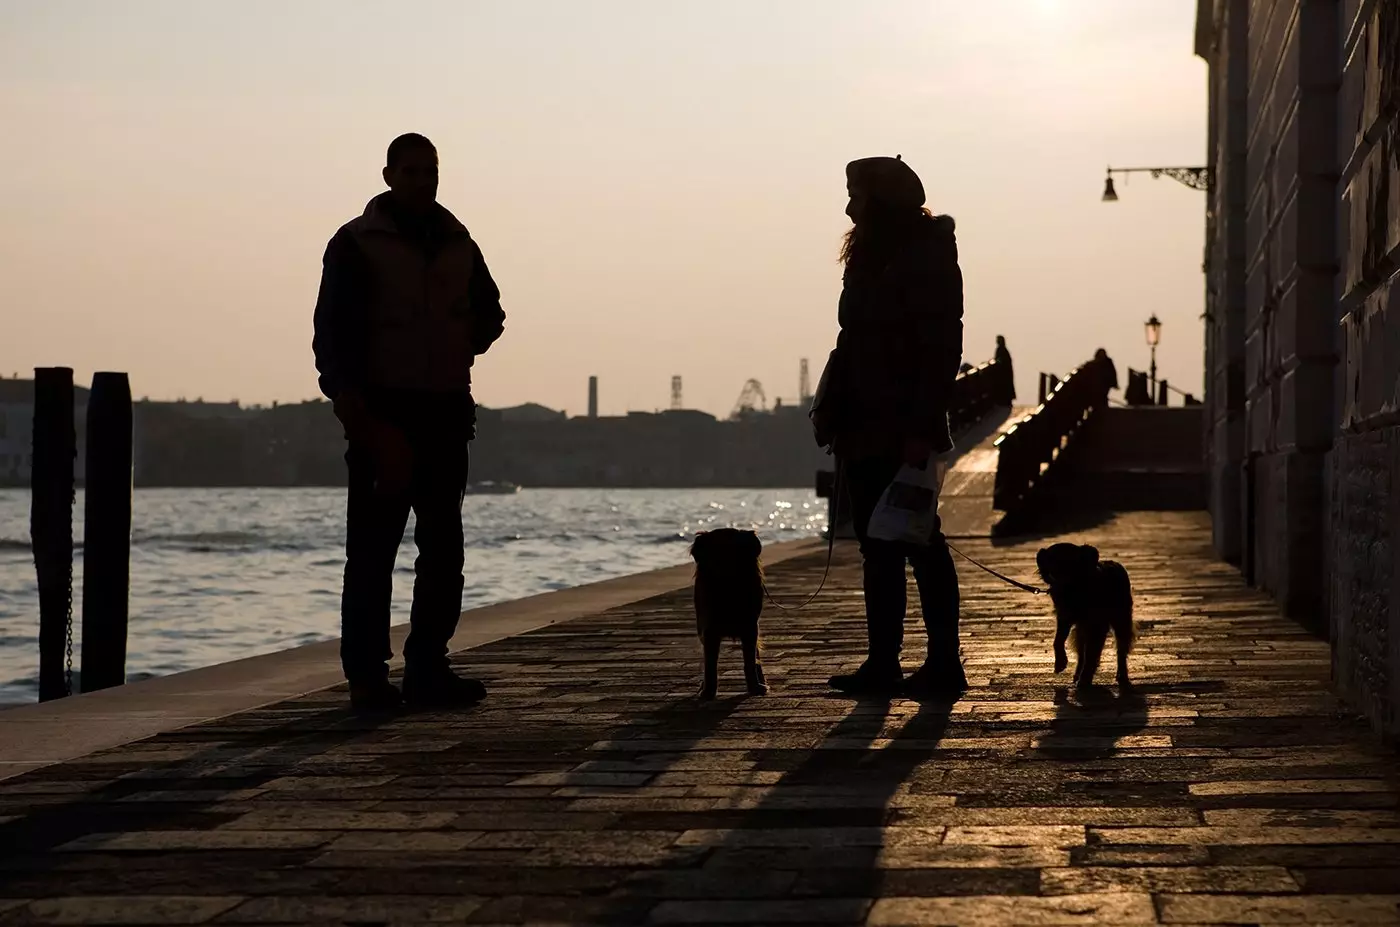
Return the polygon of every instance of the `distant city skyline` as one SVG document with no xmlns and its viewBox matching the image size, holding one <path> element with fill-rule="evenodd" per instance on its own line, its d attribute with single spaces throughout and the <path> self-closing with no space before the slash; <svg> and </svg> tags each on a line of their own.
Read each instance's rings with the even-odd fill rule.
<svg viewBox="0 0 1400 927">
<path fill-rule="evenodd" d="M 243 401 L 239 397 L 213 398 L 180 394 L 171 396 L 133 396 L 133 401 L 166 404 L 185 403 L 212 407 L 223 406 L 234 406 L 246 409 L 268 408 L 308 401 L 325 401 L 321 394 L 289 400 Z M 585 416 L 588 411 L 587 394 L 578 406 L 554 406 L 528 398 L 504 405 L 489 405 L 478 401 L 478 405 L 501 410 L 533 406 L 573 416 Z M 765 394 L 765 408 L 771 410 L 780 404 L 786 406 L 802 401 L 799 390 L 794 389 L 791 396 Z M 28 384 L 33 382 L 33 370 L 0 375 L 0 386 L 18 381 Z M 658 412 L 670 409 L 668 391 L 668 405 L 645 409 L 634 409 L 601 412 L 604 417 L 622 415 L 632 412 Z M 75 391 L 84 398 L 90 384 L 75 374 Z M 681 407 L 688 411 L 709 411 L 696 409 L 687 403 Z M 717 416 L 722 418 L 736 410 L 732 407 Z M 6 398 L 0 395 L 0 402 Z"/>
<path fill-rule="evenodd" d="M 404 130 L 427 133 L 442 152 L 441 200 L 474 231 L 502 289 L 506 335 L 476 366 L 477 400 L 495 408 L 531 402 L 583 414 L 589 375 L 599 375 L 602 414 L 669 408 L 671 376 L 683 376 L 686 406 L 726 416 L 749 378 L 760 380 L 769 398 L 797 399 L 799 359 L 809 358 L 815 380 L 834 339 L 846 160 L 898 152 L 922 174 L 934 210 L 957 218 L 967 290 L 964 359 L 974 364 L 991 357 L 996 334 L 1008 337 L 1022 399 L 1033 399 L 1038 371 L 1065 372 L 1103 346 L 1124 370 L 1148 364 L 1141 324 L 1154 312 L 1165 323 L 1157 360 L 1161 377 L 1201 394 L 1203 196 L 1167 180 L 1119 180 L 1120 203 L 1100 204 L 1104 165 L 1201 164 L 1205 146 L 1205 67 L 1190 54 L 1195 5 L 1174 0 L 876 0 L 858 5 L 822 0 L 658 4 L 644 0 L 421 1 L 408 8 L 370 0 L 246 0 L 231 2 L 21 0 L 0 5 L 0 112 L 12 143 L 1 148 L 0 371 L 30 375 L 34 366 L 72 366 L 81 384 L 98 368 L 129 371 L 135 395 L 268 405 L 316 396 L 309 335 L 321 253 L 329 236 L 382 188 L 378 175 L 387 141 Z"/>
</svg>

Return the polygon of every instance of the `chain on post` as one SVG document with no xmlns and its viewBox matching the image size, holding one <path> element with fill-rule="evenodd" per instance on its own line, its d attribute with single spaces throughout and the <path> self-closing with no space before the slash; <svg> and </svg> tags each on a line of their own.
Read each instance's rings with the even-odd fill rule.
<svg viewBox="0 0 1400 927">
<path fill-rule="evenodd" d="M 69 696 L 73 695 L 73 631 L 72 608 L 72 577 L 70 572 L 67 612 L 66 645 L 65 694 Z"/>
<path fill-rule="evenodd" d="M 73 579 L 72 561 L 70 557 L 67 581 L 66 649 L 65 688 L 65 695 L 70 697 L 73 693 Z M 70 498 L 70 540 L 71 538 L 71 512 L 76 503 L 76 489 Z"/>
</svg>

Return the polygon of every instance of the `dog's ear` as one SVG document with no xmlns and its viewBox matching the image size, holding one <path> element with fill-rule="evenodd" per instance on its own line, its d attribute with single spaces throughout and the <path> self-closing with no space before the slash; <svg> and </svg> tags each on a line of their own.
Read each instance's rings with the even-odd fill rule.
<svg viewBox="0 0 1400 927">
<path fill-rule="evenodd" d="M 749 531 L 746 535 L 746 547 L 748 551 L 755 560 L 759 559 L 762 554 L 763 545 L 756 532 Z"/>
<path fill-rule="evenodd" d="M 703 551 L 704 545 L 708 543 L 708 532 L 701 531 L 696 533 L 690 548 L 690 556 L 697 559 Z"/>
<path fill-rule="evenodd" d="M 1100 556 L 1098 549 L 1091 545 L 1081 545 L 1079 551 L 1083 564 L 1086 569 L 1091 569 L 1096 568 L 1099 562 Z"/>
</svg>

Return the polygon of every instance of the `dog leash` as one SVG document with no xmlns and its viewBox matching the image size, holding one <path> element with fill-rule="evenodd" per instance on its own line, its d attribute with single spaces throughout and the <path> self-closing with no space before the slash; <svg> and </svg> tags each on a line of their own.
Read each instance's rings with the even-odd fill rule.
<svg viewBox="0 0 1400 927">
<path fill-rule="evenodd" d="M 777 600 L 768 588 L 766 582 L 763 585 L 763 590 L 770 603 L 777 608 L 784 611 L 796 611 L 808 607 L 820 595 L 829 576 L 834 552 L 834 525 L 828 528 L 829 535 L 828 554 L 823 577 L 816 591 L 806 600 L 799 605 L 792 606 L 784 605 Z"/>
<path fill-rule="evenodd" d="M 949 549 L 965 560 L 996 578 L 1016 588 L 1035 595 L 1046 595 L 1045 590 L 1007 576 L 985 565 L 964 553 L 952 544 L 945 544 Z M 834 527 L 829 529 L 829 541 L 827 562 L 822 580 L 817 590 L 802 604 L 795 606 L 786 606 L 777 601 L 765 583 L 763 589 L 770 603 L 781 610 L 792 611 L 803 609 L 812 603 L 822 591 L 829 576 L 834 546 Z"/>
<path fill-rule="evenodd" d="M 807 607 L 820 595 L 829 577 L 833 558 L 835 535 L 835 523 L 828 525 L 828 553 L 823 576 L 816 591 L 800 605 L 788 606 L 778 602 L 764 582 L 763 587 L 764 594 L 772 605 L 783 611 L 796 611 Z M 1046 590 L 1017 580 L 993 569 L 964 553 L 952 544 L 945 541 L 946 546 L 960 557 L 992 576 L 1018 589 L 1036 595 L 1046 595 Z M 837 501 L 833 508 L 833 513 L 839 505 L 839 493 L 841 485 L 842 468 L 838 462 L 833 483 L 832 495 Z"/>
<path fill-rule="evenodd" d="M 799 605 L 793 606 L 784 605 L 776 600 L 765 582 L 762 584 L 763 592 L 772 605 L 783 611 L 796 611 L 806 608 L 820 595 L 829 577 L 834 552 L 835 526 L 834 517 L 827 527 L 828 533 L 828 553 L 823 576 L 816 591 L 805 601 Z M 839 493 L 843 468 L 839 460 L 836 465 L 832 491 L 833 504 L 831 509 L 834 516 L 839 507 L 840 499 Z"/>
<path fill-rule="evenodd" d="M 967 555 L 951 544 L 947 544 L 948 548 L 973 565 L 1008 584 L 1024 591 L 1037 595 L 1042 595 L 1046 594 L 1045 590 L 1019 581 L 1005 575 L 983 564 Z"/>
</svg>

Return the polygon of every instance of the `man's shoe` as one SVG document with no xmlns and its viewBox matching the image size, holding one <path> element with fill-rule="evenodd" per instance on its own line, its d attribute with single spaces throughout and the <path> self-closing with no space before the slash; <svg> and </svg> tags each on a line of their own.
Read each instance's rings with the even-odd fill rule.
<svg viewBox="0 0 1400 927">
<path fill-rule="evenodd" d="M 904 693 L 911 698 L 955 698 L 967 690 L 968 684 L 962 664 L 957 660 L 940 659 L 927 661 L 904 681 Z"/>
<path fill-rule="evenodd" d="M 873 662 L 867 659 L 854 673 L 837 675 L 830 678 L 829 683 L 830 687 L 847 694 L 861 696 L 896 696 L 901 690 L 903 679 L 902 670 L 898 662 Z"/>
<path fill-rule="evenodd" d="M 486 697 L 487 691 L 483 683 L 477 679 L 460 677 L 447 669 L 423 673 L 405 672 L 404 683 L 404 699 L 413 708 L 445 708 L 468 707 L 476 704 Z"/>
<path fill-rule="evenodd" d="M 401 708 L 403 700 L 399 689 L 387 680 L 377 680 L 370 682 L 350 683 L 350 698 L 353 711 L 361 713 L 382 713 L 393 712 Z"/>
</svg>

